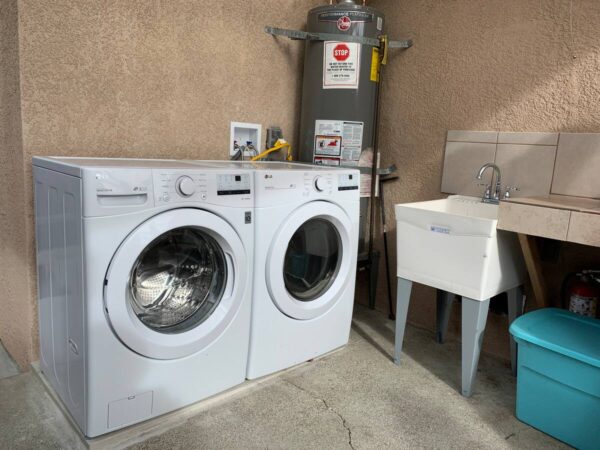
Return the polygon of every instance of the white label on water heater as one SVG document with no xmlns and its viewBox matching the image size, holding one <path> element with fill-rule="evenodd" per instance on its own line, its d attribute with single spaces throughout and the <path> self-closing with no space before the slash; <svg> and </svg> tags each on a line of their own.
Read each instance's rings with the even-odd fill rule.
<svg viewBox="0 0 600 450">
<path fill-rule="evenodd" d="M 359 85 L 360 71 L 360 57 L 361 47 L 359 43 L 354 43 L 331 41 L 325 41 L 324 46 L 323 79 L 323 89 L 358 89 Z"/>
<path fill-rule="evenodd" d="M 337 160 L 336 165 L 357 166 L 361 157 L 364 123 L 338 120 L 317 120 L 315 123 L 314 164 L 333 165 L 335 160 Z"/>
</svg>

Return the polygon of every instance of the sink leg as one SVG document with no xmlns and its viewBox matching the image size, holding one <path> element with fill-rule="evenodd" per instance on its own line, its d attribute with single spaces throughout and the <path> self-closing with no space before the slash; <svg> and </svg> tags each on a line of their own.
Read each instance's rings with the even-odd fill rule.
<svg viewBox="0 0 600 450">
<path fill-rule="evenodd" d="M 402 348 L 408 309 L 412 287 L 412 281 L 398 277 L 397 284 L 397 303 L 396 310 L 395 333 L 395 339 L 394 360 L 395 364 L 399 365 Z"/>
<path fill-rule="evenodd" d="M 524 311 L 525 298 L 522 285 L 508 291 L 507 290 L 508 302 L 508 313 L 509 327 L 514 320 L 522 315 Z M 517 376 L 517 344 L 511 334 L 510 339 L 511 370 L 512 369 L 513 376 Z"/>
<path fill-rule="evenodd" d="M 446 336 L 454 298 L 454 294 L 437 289 L 437 305 L 436 328 L 436 341 L 441 344 L 444 343 Z"/>
<path fill-rule="evenodd" d="M 486 324 L 490 300 L 479 301 L 464 297 L 462 299 L 462 395 L 467 397 L 471 396 L 473 389 L 473 385 L 476 375 L 479 358 Z"/>
</svg>

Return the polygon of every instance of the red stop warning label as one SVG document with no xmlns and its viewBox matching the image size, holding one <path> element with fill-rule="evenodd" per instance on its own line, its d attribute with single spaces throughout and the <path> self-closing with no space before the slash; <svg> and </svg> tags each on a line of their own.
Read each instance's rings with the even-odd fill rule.
<svg viewBox="0 0 600 450">
<path fill-rule="evenodd" d="M 348 46 L 345 44 L 341 43 L 341 44 L 336 45 L 333 50 L 333 57 L 338 61 L 345 61 L 349 58 L 350 54 L 350 50 Z"/>
<path fill-rule="evenodd" d="M 360 69 L 360 62 L 361 46 L 357 43 L 348 43 L 337 41 L 325 41 L 323 52 L 323 89 L 358 89 Z"/>
</svg>

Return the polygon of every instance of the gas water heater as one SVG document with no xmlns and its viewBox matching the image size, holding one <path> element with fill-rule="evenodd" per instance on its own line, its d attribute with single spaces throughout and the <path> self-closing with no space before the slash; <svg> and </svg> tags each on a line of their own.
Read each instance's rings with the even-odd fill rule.
<svg viewBox="0 0 600 450">
<path fill-rule="evenodd" d="M 303 31 L 266 27 L 265 31 L 270 34 L 284 36 L 297 40 L 306 40 L 305 53 L 298 157 L 300 161 L 320 165 L 358 167 L 361 171 L 361 197 L 360 252 L 365 250 L 365 235 L 368 201 L 375 185 L 373 175 L 375 171 L 373 162 L 377 160 L 377 127 L 380 69 L 387 59 L 387 51 L 391 48 L 409 48 L 413 41 L 388 41 L 384 31 L 385 15 L 376 9 L 366 5 L 366 1 L 357 2 L 353 0 L 330 0 L 329 4 L 311 9 L 308 13 L 307 30 Z"/>
<path fill-rule="evenodd" d="M 312 9 L 308 14 L 307 33 L 326 33 L 332 35 L 332 40 L 319 41 L 307 40 L 305 48 L 299 151 L 298 157 L 302 161 L 325 165 L 359 166 L 359 162 L 366 167 L 371 166 L 377 94 L 379 84 L 380 44 L 379 37 L 383 35 L 384 15 L 375 9 L 349 0 Z M 345 37 L 371 38 L 374 45 L 363 44 L 359 41 L 350 42 L 342 40 L 337 35 Z"/>
</svg>

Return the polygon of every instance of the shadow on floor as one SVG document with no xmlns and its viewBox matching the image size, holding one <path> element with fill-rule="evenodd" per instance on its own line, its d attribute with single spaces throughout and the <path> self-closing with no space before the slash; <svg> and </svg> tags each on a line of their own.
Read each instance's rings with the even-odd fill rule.
<svg viewBox="0 0 600 450">
<path fill-rule="evenodd" d="M 20 372 L 18 366 L 8 353 L 0 340 L 0 379 L 11 377 L 19 374 Z"/>
<path fill-rule="evenodd" d="M 433 332 L 408 325 L 406 329 L 400 366 L 395 366 L 398 377 L 407 376 L 407 372 L 423 372 L 423 381 L 433 377 L 438 381 L 432 384 L 432 388 L 441 382 L 452 391 L 451 397 L 457 409 L 468 408 L 474 413 L 481 423 L 474 422 L 473 426 L 479 426 L 483 423 L 505 440 L 508 447 L 538 447 L 532 443 L 540 437 L 550 448 L 567 448 L 563 444 L 517 420 L 514 414 L 516 395 L 516 379 L 512 375 L 509 363 L 486 354 L 481 355 L 474 392 L 471 398 L 462 397 L 460 393 L 461 381 L 461 343 L 455 339 L 450 339 L 442 345 L 437 343 Z M 362 306 L 356 306 L 352 329 L 367 342 L 386 360 L 393 364 L 393 358 L 395 335 L 395 323 L 379 312 L 370 310 Z M 455 419 L 452 414 L 447 414 L 446 417 L 450 424 Z M 445 409 L 439 405 L 440 413 Z"/>
</svg>

